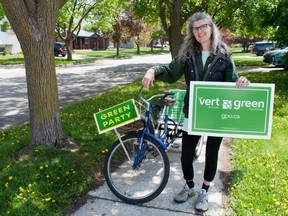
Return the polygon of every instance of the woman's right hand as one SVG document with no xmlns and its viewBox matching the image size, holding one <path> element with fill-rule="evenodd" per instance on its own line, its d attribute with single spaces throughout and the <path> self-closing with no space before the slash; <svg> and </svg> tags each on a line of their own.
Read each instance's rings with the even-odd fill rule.
<svg viewBox="0 0 288 216">
<path fill-rule="evenodd" d="M 148 89 L 150 88 L 148 87 L 155 85 L 153 84 L 155 77 L 155 70 L 153 69 L 149 69 L 146 73 L 144 77 L 143 78 L 142 83 L 143 87 L 147 88 Z"/>
</svg>

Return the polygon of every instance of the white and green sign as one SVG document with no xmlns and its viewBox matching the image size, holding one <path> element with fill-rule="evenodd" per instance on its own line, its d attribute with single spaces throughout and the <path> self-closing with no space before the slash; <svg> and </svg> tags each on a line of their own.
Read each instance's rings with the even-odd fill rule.
<svg viewBox="0 0 288 216">
<path fill-rule="evenodd" d="M 274 84 L 251 84 L 241 89 L 237 88 L 234 83 L 212 82 L 191 82 L 190 91 L 190 99 L 188 129 L 188 133 L 191 134 L 230 137 L 249 138 L 270 139 L 271 135 L 273 109 L 274 97 Z"/>
<path fill-rule="evenodd" d="M 103 133 L 116 128 L 127 124 L 137 120 L 140 119 L 140 116 L 137 109 L 135 105 L 135 101 L 132 99 L 116 105 L 107 109 L 106 109 L 94 114 L 94 118 L 98 129 L 99 134 Z"/>
</svg>

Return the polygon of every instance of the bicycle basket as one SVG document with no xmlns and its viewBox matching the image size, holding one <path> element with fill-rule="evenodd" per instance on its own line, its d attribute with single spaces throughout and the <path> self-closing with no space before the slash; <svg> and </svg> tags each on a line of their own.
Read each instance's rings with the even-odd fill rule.
<svg viewBox="0 0 288 216">
<path fill-rule="evenodd" d="M 122 126 L 117 128 L 118 133 L 123 134 L 124 134 L 131 131 L 137 131 L 141 129 L 143 129 L 144 125 L 144 120 L 142 119 L 138 119 L 140 120 L 137 120 L 128 124 Z"/>
</svg>

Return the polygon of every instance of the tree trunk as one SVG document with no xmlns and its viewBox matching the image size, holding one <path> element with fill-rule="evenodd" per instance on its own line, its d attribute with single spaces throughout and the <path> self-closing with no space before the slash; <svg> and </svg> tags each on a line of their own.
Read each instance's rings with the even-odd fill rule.
<svg viewBox="0 0 288 216">
<path fill-rule="evenodd" d="M 171 26 L 169 29 L 169 35 L 171 46 L 170 44 L 170 49 L 172 57 L 173 58 L 177 56 L 182 43 L 183 43 L 183 39 L 181 22 L 181 11 L 183 3 L 184 2 L 180 1 L 174 0 L 173 10 L 170 13 L 170 20 Z"/>
<path fill-rule="evenodd" d="M 120 52 L 119 53 L 120 45 L 120 40 L 118 41 L 116 41 L 116 55 L 119 56 Z"/>
<path fill-rule="evenodd" d="M 1 0 L 2 4 L 8 19 L 21 45 L 25 60 L 26 77 L 27 81 L 29 109 L 31 129 L 31 145 L 37 145 L 42 144 L 50 146 L 57 146 L 64 147 L 69 139 L 62 132 L 62 130 L 59 107 L 57 81 L 54 58 L 53 47 L 55 24 L 60 4 L 62 5 L 67 1 L 53 0 L 24 1 L 22 0 Z"/>
<path fill-rule="evenodd" d="M 159 3 L 159 9 L 160 19 L 163 27 L 169 38 L 170 49 L 172 57 L 173 58 L 177 56 L 180 48 L 183 41 L 183 36 L 181 33 L 182 29 L 181 18 L 181 12 L 183 4 L 183 0 L 173 0 L 173 3 L 169 4 L 168 8 L 169 8 L 170 21 L 170 25 L 169 26 L 166 20 L 167 15 L 166 14 L 166 10 L 164 6 L 167 3 L 163 0 L 159 0 L 158 5 Z"/>
<path fill-rule="evenodd" d="M 73 38 L 69 36 L 69 38 L 68 36 L 65 40 L 65 44 L 67 49 L 67 60 L 72 60 L 73 43 Z"/>
</svg>

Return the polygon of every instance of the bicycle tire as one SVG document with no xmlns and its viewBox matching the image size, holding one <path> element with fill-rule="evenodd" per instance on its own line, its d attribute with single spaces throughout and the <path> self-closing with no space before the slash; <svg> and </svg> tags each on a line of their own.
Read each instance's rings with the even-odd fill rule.
<svg viewBox="0 0 288 216">
<path fill-rule="evenodd" d="M 104 167 L 104 173 L 107 184 L 111 191 L 120 199 L 131 204 L 141 204 L 150 201 L 158 196 L 163 190 L 168 182 L 170 167 L 168 156 L 164 150 L 156 140 L 148 136 L 145 136 L 144 140 L 147 144 L 147 149 L 145 152 L 144 158 L 141 163 L 137 168 L 133 168 L 132 164 L 129 161 L 119 140 L 114 143 L 110 149 L 106 157 Z M 140 138 L 140 134 L 129 134 L 121 138 L 124 145 L 132 160 L 134 160 L 138 150 Z"/>
</svg>

